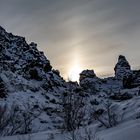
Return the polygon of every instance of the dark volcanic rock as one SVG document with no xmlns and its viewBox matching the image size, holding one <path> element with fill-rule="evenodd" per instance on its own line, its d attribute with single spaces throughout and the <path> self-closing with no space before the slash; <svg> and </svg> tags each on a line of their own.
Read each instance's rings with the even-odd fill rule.
<svg viewBox="0 0 140 140">
<path fill-rule="evenodd" d="M 20 113 L 25 111 L 26 113 L 27 109 L 34 108 L 34 110 L 30 110 L 32 114 L 36 113 L 38 109 L 42 112 L 33 123 L 34 127 L 30 126 L 32 130 L 30 131 L 37 131 L 49 129 L 54 128 L 60 118 L 58 117 L 53 118 L 53 114 L 52 112 L 51 117 L 47 115 L 46 111 L 43 109 L 47 107 L 52 109 L 50 110 L 55 110 L 59 107 L 60 97 L 67 89 L 66 83 L 60 75 L 58 70 L 52 70 L 52 66 L 50 65 L 50 61 L 45 57 L 44 53 L 39 51 L 37 48 L 37 44 L 33 43 L 27 44 L 24 37 L 16 36 L 11 33 L 7 33 L 1 26 L 0 28 L 0 105 L 6 105 L 9 109 L 13 105 L 18 106 L 19 111 L 19 115 L 24 116 Z M 44 119 L 42 120 L 49 123 L 47 124 L 39 124 L 39 119 Z M 22 122 L 23 118 L 19 116 L 18 121 L 24 123 Z M 56 119 L 55 124 L 52 122 Z"/>
<path fill-rule="evenodd" d="M 81 72 L 80 75 L 80 81 L 81 81 L 85 78 L 96 78 L 96 73 L 95 75 L 94 70 L 85 70 Z"/>
<path fill-rule="evenodd" d="M 95 73 L 94 74 L 94 70 L 85 70 L 81 72 L 80 75 L 80 86 L 89 92 L 92 92 L 94 94 L 98 92 L 100 88 L 100 86 L 102 83 L 101 79 L 97 77 Z"/>
<path fill-rule="evenodd" d="M 131 67 L 130 67 L 129 63 L 126 59 L 125 56 L 120 55 L 118 59 L 118 61 L 114 69 L 115 71 L 115 78 L 119 80 L 123 80 L 124 77 L 130 77 L 128 76 L 132 75 Z"/>
<path fill-rule="evenodd" d="M 132 87 L 136 87 L 140 86 L 140 70 L 134 70 L 133 73 L 133 79 L 132 84 L 131 82 Z"/>
<path fill-rule="evenodd" d="M 39 70 L 41 75 L 42 72 L 47 72 L 51 71 L 52 68 L 49 61 L 44 55 L 44 54 L 37 49 L 37 44 L 36 44 L 32 42 L 31 44 L 27 44 L 24 37 L 16 36 L 10 33 L 7 33 L 1 26 L 0 29 L 0 65 L 1 69 L 10 70 L 13 72 L 15 72 L 27 77 L 30 77 L 30 72 L 29 74 L 30 68 L 40 69 Z"/>
<path fill-rule="evenodd" d="M 6 92 L 6 88 L 3 80 L 0 78 L 0 98 L 5 98 L 7 94 Z"/>
</svg>

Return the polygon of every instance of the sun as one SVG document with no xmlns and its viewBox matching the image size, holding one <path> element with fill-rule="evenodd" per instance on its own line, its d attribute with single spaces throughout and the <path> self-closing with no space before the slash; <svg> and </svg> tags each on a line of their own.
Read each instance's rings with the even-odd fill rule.
<svg viewBox="0 0 140 140">
<path fill-rule="evenodd" d="M 79 81 L 79 74 L 80 74 L 82 70 L 81 69 L 77 64 L 76 66 L 72 67 L 69 73 L 69 77 L 68 75 L 69 79 L 69 80 L 74 81 Z"/>
</svg>

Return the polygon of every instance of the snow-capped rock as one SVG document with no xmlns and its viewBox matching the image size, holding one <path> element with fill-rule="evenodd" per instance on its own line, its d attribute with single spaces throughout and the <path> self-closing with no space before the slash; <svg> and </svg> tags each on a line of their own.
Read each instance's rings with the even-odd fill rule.
<svg viewBox="0 0 140 140">
<path fill-rule="evenodd" d="M 96 78 L 96 73 L 95 75 L 94 70 L 85 70 L 81 72 L 80 75 L 80 81 L 84 79 L 85 78 Z"/>
<path fill-rule="evenodd" d="M 125 77 L 128 77 L 132 75 L 131 66 L 130 66 L 128 61 L 126 60 L 125 56 L 120 55 L 118 59 L 118 61 L 114 69 L 115 71 L 115 78 L 119 80 L 121 80 Z"/>
<path fill-rule="evenodd" d="M 133 70 L 133 80 L 131 82 L 132 87 L 136 87 L 140 86 L 140 70 Z"/>
<path fill-rule="evenodd" d="M 93 94 L 98 92 L 102 83 L 101 79 L 97 77 L 95 73 L 94 74 L 94 70 L 85 70 L 81 72 L 80 75 L 80 86 L 86 90 L 88 92 L 94 93 Z"/>
<path fill-rule="evenodd" d="M 27 44 L 24 37 L 16 36 L 11 33 L 7 33 L 1 26 L 0 28 L 0 92 L 0 105 L 5 104 L 8 108 L 12 108 L 13 105 L 18 107 L 18 112 L 26 112 L 27 108 L 30 108 L 33 114 L 40 110 L 41 112 L 37 119 L 32 122 L 29 132 L 45 130 L 54 128 L 57 126 L 57 122 L 59 122 L 59 117 L 55 116 L 56 111 L 59 106 L 59 99 L 62 93 L 67 89 L 67 85 L 57 70 L 53 70 L 49 60 L 45 57 L 44 53 L 39 51 L 37 48 L 37 44 L 33 43 Z M 18 119 L 22 121 L 22 117 L 16 117 Z M 16 130 L 20 133 L 25 133 L 20 130 Z"/>
<path fill-rule="evenodd" d="M 124 89 L 131 89 L 136 88 L 140 86 L 140 72 L 135 70 L 136 71 L 131 70 L 131 66 L 130 66 L 128 61 L 126 60 L 125 56 L 120 55 L 118 59 L 118 61 L 114 69 L 115 71 L 115 76 L 102 79 L 97 77 L 93 70 L 84 70 L 80 75 L 80 86 L 91 96 L 95 93 L 98 99 L 103 97 L 103 98 L 107 96 L 112 99 L 118 99 L 123 100 L 131 98 L 135 94 L 131 95 L 132 94 L 128 92 L 129 93 L 122 93 L 121 91 Z"/>
</svg>

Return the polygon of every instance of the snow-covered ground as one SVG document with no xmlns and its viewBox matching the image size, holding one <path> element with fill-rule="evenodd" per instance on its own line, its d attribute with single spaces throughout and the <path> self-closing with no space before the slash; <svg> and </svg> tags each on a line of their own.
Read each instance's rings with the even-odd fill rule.
<svg viewBox="0 0 140 140">
<path fill-rule="evenodd" d="M 134 120 L 136 121 L 132 120 L 134 121 L 128 121 L 130 122 L 125 123 L 113 128 L 107 129 L 109 130 L 105 130 L 101 132 L 97 133 L 96 138 L 95 140 L 140 140 L 140 120 Z"/>
<path fill-rule="evenodd" d="M 105 130 L 95 133 L 96 126 L 92 126 L 91 129 L 93 133 L 91 134 L 90 132 L 91 140 L 140 140 L 140 120 L 133 120 L 119 125 L 116 127 L 115 127 Z M 34 133 L 36 134 L 26 135 L 22 135 L 12 136 L 4 137 L 0 138 L 0 140 L 68 140 L 72 139 L 72 134 L 61 134 L 60 132 L 54 131 L 46 131 L 48 132 Z M 82 130 L 79 130 L 78 134 L 81 134 L 77 137 L 76 135 L 76 140 L 84 140 L 84 139 L 88 134 L 85 133 L 84 129 L 80 129 Z"/>
</svg>

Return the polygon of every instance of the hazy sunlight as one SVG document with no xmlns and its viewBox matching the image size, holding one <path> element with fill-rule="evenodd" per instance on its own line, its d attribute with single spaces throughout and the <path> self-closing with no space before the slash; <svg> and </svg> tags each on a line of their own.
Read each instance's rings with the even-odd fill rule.
<svg viewBox="0 0 140 140">
<path fill-rule="evenodd" d="M 74 81 L 78 81 L 79 79 L 79 75 L 82 70 L 80 67 L 81 66 L 75 65 L 77 66 L 72 67 L 70 71 L 68 76 L 69 78 L 69 80 Z"/>
</svg>

